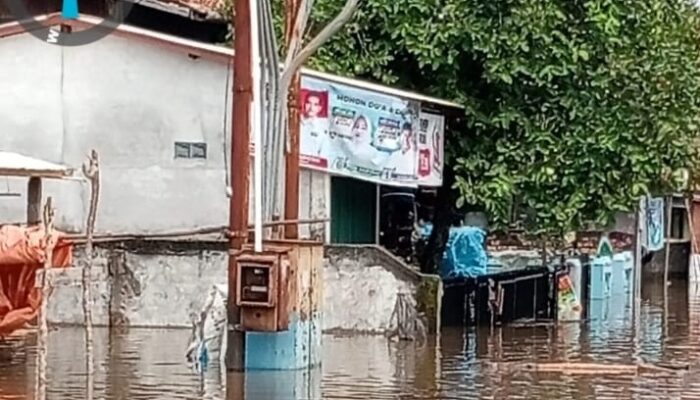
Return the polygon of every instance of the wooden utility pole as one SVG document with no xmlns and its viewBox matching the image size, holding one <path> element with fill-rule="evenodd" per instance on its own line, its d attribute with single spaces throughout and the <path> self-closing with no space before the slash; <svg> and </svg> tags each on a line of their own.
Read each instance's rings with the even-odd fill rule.
<svg viewBox="0 0 700 400">
<path fill-rule="evenodd" d="M 235 302 L 236 284 L 236 254 L 240 250 L 248 235 L 248 216 L 249 190 L 251 107 L 253 91 L 251 61 L 251 10 L 249 1 L 234 1 L 233 29 L 234 33 L 234 72 L 233 83 L 232 136 L 230 172 L 232 189 L 230 201 L 230 227 L 228 281 L 228 323 L 233 329 L 229 333 L 227 351 L 227 370 L 244 371 L 245 341 L 245 333 L 239 329 L 240 311 Z M 262 145 L 256 142 L 256 146 Z"/>
<path fill-rule="evenodd" d="M 299 174 L 300 152 L 300 74 L 295 70 L 288 92 L 287 111 L 287 120 L 290 148 L 285 157 L 285 207 L 284 220 L 299 220 Z M 295 29 L 296 19 L 299 14 L 301 0 L 285 0 L 285 44 L 289 52 L 294 37 L 303 34 Z M 285 237 L 289 239 L 298 239 L 298 225 L 293 224 L 285 226 Z"/>
<path fill-rule="evenodd" d="M 301 44 L 306 22 L 308 10 L 300 13 L 302 5 L 308 5 L 302 0 L 285 0 L 285 40 L 289 57 L 281 78 L 282 88 L 288 85 L 287 100 L 287 124 L 290 148 L 285 157 L 285 220 L 298 220 L 299 208 L 299 167 L 300 127 L 300 84 L 299 69 L 308 58 L 315 52 L 346 23 L 350 20 L 358 6 L 360 0 L 346 0 L 345 4 L 339 14 L 302 48 Z M 286 227 L 284 235 L 288 238 L 298 238 L 298 225 L 291 225 Z"/>
</svg>

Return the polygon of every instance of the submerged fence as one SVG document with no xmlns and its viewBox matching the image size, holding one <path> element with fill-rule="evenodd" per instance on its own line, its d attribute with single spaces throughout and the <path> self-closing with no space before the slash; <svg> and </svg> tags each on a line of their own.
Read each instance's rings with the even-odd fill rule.
<svg viewBox="0 0 700 400">
<path fill-rule="evenodd" d="M 493 273 L 473 278 L 450 279 L 445 281 L 442 312 L 443 326 L 461 326 L 496 325 L 519 320 L 528 320 L 537 321 L 557 319 L 558 303 L 558 277 L 565 273 L 564 266 L 530 268 Z"/>
</svg>

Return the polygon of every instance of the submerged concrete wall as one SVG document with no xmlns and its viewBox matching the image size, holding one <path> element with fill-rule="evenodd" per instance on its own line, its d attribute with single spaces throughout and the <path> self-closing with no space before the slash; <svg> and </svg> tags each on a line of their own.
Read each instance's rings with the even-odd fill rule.
<svg viewBox="0 0 700 400">
<path fill-rule="evenodd" d="M 434 332 L 439 326 L 439 321 L 442 287 L 439 277 L 422 274 L 411 268 L 380 246 L 372 245 L 327 245 L 326 250 L 327 261 L 324 280 L 325 288 L 324 303 L 325 307 L 324 324 L 324 331 L 346 332 L 384 333 L 392 328 L 392 316 L 400 294 L 406 294 L 419 312 L 425 313 L 429 330 Z"/>
<path fill-rule="evenodd" d="M 82 302 L 83 295 L 82 280 L 82 268 L 73 267 L 62 269 L 52 269 L 47 276 L 47 282 L 51 288 L 47 304 L 48 312 L 47 320 L 51 324 L 83 325 L 84 321 Z M 103 249 L 98 249 L 91 271 L 93 285 L 91 293 L 93 299 L 92 316 L 94 325 L 108 325 L 110 312 L 110 300 L 112 289 L 112 280 L 109 275 L 107 254 Z M 74 254 L 74 265 L 80 265 L 85 256 L 83 249 L 77 249 Z"/>
<path fill-rule="evenodd" d="M 122 325 L 133 327 L 190 327 L 190 315 L 199 311 L 213 285 L 227 283 L 227 255 L 221 243 L 153 242 L 148 244 L 122 243 L 96 248 L 96 256 L 92 267 L 93 289 L 93 322 L 97 325 Z M 83 323 L 82 300 L 82 268 L 85 263 L 85 253 L 79 248 L 75 255 L 74 267 L 62 270 L 52 270 L 49 275 L 49 281 L 53 288 L 49 301 L 49 323 L 58 324 L 79 325 Z"/>
<path fill-rule="evenodd" d="M 92 268 L 93 290 L 93 322 L 97 325 L 120 325 L 132 327 L 190 327 L 192 314 L 200 311 L 213 284 L 227 284 L 227 255 L 225 243 L 217 242 L 131 241 L 98 246 Z M 390 327 L 391 318 L 399 293 L 405 293 L 418 310 L 427 314 L 429 330 L 437 328 L 442 287 L 438 277 L 419 274 L 378 246 L 340 246 L 326 247 L 323 277 L 323 330 L 339 332 L 385 333 Z M 82 298 L 82 267 L 85 262 L 85 253 L 80 248 L 75 251 L 74 268 L 49 271 L 49 281 L 53 289 L 48 301 L 49 324 L 83 325 Z"/>
</svg>

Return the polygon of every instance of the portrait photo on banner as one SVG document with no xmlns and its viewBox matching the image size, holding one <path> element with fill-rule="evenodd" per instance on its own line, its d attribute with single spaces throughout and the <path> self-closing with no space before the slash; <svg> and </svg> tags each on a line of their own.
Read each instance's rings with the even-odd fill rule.
<svg viewBox="0 0 700 400">
<path fill-rule="evenodd" d="M 383 184 L 414 187 L 418 185 L 440 186 L 442 178 L 442 168 L 444 124 L 444 117 L 436 113 L 422 114 L 419 102 L 308 77 L 302 77 L 301 94 L 301 123 L 300 156 L 302 166 Z"/>
</svg>

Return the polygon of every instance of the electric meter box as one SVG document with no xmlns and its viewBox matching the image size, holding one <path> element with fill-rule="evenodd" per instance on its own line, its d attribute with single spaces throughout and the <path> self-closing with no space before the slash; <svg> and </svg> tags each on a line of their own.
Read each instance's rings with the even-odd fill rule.
<svg viewBox="0 0 700 400">
<path fill-rule="evenodd" d="M 245 252 L 237 257 L 236 262 L 236 303 L 240 310 L 241 319 L 240 324 L 245 331 L 264 331 L 271 332 L 287 330 L 289 323 L 290 303 L 288 287 L 288 280 L 291 279 L 290 268 L 291 263 L 287 252 L 273 252 L 255 253 Z"/>
</svg>

